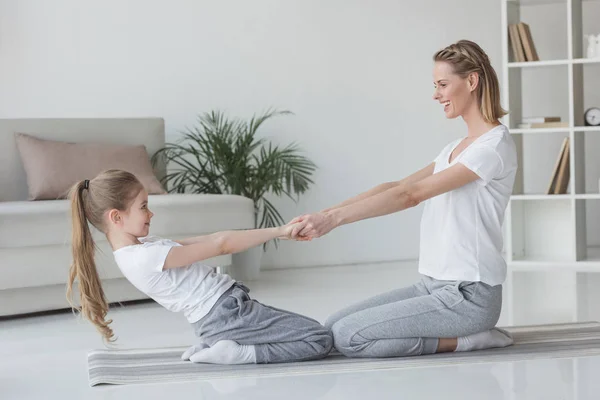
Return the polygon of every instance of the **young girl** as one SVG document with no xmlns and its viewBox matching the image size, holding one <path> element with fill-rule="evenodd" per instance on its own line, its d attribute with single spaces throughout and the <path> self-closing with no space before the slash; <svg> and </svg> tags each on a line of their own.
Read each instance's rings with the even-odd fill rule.
<svg viewBox="0 0 600 400">
<path fill-rule="evenodd" d="M 318 359 L 326 356 L 332 348 L 333 340 L 330 331 L 312 319 L 264 305 L 250 298 L 248 288 L 227 275 L 214 272 L 212 268 L 202 265 L 201 261 L 220 255 L 237 253 L 276 238 L 288 238 L 294 225 L 290 224 L 281 227 L 241 231 L 227 231 L 176 241 L 148 236 L 153 214 L 148 207 L 148 195 L 139 181 L 133 174 L 120 170 L 107 170 L 90 181 L 86 180 L 74 185 L 70 193 L 72 212 L 72 243 L 73 261 L 68 282 L 67 295 L 71 302 L 73 282 L 78 279 L 82 314 L 95 325 L 106 341 L 114 341 L 111 320 L 106 320 L 108 306 L 94 260 L 94 243 L 88 222 L 105 234 L 113 250 L 115 260 L 123 274 L 135 287 L 170 311 L 183 313 L 204 344 L 193 346 L 182 355 L 182 359 L 194 362 L 229 364 L 286 362 Z"/>
</svg>

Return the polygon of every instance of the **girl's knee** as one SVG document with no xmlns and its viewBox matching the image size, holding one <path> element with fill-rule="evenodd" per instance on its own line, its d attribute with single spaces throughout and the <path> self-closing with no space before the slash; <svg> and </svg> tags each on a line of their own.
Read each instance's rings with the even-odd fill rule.
<svg viewBox="0 0 600 400">
<path fill-rule="evenodd" d="M 330 330 L 327 330 L 322 336 L 319 341 L 321 345 L 322 349 L 319 355 L 323 356 L 327 356 L 331 351 L 332 350 L 334 345 L 334 341 L 333 336 Z"/>
<path fill-rule="evenodd" d="M 326 357 L 330 353 L 333 348 L 334 344 L 334 340 L 330 330 L 323 329 L 313 335 L 310 339 L 306 340 L 309 343 L 313 350 L 311 351 L 312 355 L 308 359 L 318 359 Z"/>
</svg>

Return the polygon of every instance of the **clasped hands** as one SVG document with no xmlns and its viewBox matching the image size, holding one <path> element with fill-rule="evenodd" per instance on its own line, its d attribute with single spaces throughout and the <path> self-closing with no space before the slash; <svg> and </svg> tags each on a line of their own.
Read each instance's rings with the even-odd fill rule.
<svg viewBox="0 0 600 400">
<path fill-rule="evenodd" d="M 336 227 L 336 223 L 332 215 L 326 212 L 317 212 L 319 213 L 307 214 L 296 217 L 283 227 L 285 233 L 282 238 L 300 241 L 308 241 L 322 236 L 326 234 Z"/>
</svg>

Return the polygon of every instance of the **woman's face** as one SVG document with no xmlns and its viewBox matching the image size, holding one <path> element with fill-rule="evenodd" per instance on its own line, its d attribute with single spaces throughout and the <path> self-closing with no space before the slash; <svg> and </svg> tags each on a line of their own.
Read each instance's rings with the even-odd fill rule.
<svg viewBox="0 0 600 400">
<path fill-rule="evenodd" d="M 454 73 L 451 65 L 445 62 L 439 61 L 434 63 L 433 75 L 435 91 L 434 90 L 433 99 L 441 103 L 445 114 L 447 118 L 455 118 L 464 114 L 466 110 L 470 107 L 474 99 L 472 87 L 472 79 L 466 78 L 462 78 Z"/>
</svg>

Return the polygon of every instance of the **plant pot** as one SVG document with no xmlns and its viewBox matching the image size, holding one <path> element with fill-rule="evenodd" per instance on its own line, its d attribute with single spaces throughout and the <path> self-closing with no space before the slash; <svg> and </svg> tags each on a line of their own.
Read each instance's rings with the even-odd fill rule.
<svg viewBox="0 0 600 400">
<path fill-rule="evenodd" d="M 263 246 L 260 245 L 240 253 L 232 254 L 232 265 L 227 270 L 230 276 L 234 279 L 240 281 L 251 281 L 259 278 L 263 252 Z"/>
</svg>

